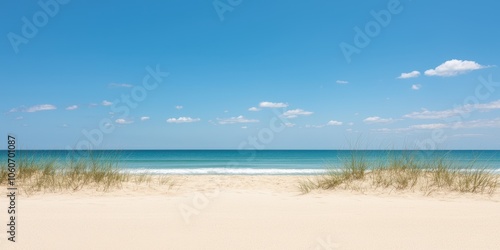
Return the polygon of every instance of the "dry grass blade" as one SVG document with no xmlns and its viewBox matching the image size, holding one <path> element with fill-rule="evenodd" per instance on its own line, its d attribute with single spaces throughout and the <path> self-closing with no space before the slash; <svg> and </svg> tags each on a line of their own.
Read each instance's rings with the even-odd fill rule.
<svg viewBox="0 0 500 250">
<path fill-rule="evenodd" d="M 438 191 L 483 194 L 493 194 L 499 186 L 498 175 L 493 172 L 491 168 L 485 167 L 477 167 L 475 161 L 470 162 L 468 167 L 464 168 L 460 168 L 456 166 L 463 166 L 463 162 L 461 163 L 446 160 L 444 156 L 439 156 L 433 159 L 429 158 L 417 157 L 415 151 L 388 151 L 386 159 L 372 164 L 372 168 L 368 170 L 369 163 L 357 151 L 353 151 L 350 158 L 341 168 L 333 169 L 329 169 L 327 173 L 314 180 L 303 181 L 299 183 L 299 188 L 303 193 L 307 193 L 315 189 L 333 189 L 342 188 L 355 191 L 360 190 L 360 187 L 367 185 L 374 189 L 386 189 L 402 191 L 408 190 L 413 191 L 418 187 L 426 196 Z"/>
<path fill-rule="evenodd" d="M 119 160 L 115 155 L 107 153 L 97 154 L 91 151 L 77 158 L 73 158 L 63 161 L 49 157 L 40 157 L 36 159 L 33 157 L 22 157 L 18 159 L 17 178 L 19 188 L 25 193 L 29 195 L 37 192 L 76 191 L 86 188 L 90 188 L 100 191 L 107 191 L 113 188 L 121 187 L 123 183 L 133 180 L 137 184 L 145 183 L 150 184 L 154 178 L 150 175 L 135 175 L 120 171 L 118 164 Z M 8 171 L 6 165 L 0 166 L 0 185 L 7 181 Z M 174 182 L 168 177 L 158 177 L 158 184 L 170 187 L 174 186 Z"/>
</svg>

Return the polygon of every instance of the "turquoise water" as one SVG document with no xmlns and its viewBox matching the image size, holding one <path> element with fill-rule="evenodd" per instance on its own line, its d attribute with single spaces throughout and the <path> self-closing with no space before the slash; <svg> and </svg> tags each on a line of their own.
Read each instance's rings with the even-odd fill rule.
<svg viewBox="0 0 500 250">
<path fill-rule="evenodd" d="M 345 150 L 265 150 L 261 151 L 243 150 L 140 150 L 103 151 L 92 151 L 92 155 L 97 158 L 117 161 L 119 167 L 125 171 L 137 173 L 172 174 L 249 174 L 262 175 L 285 174 L 317 174 L 322 173 L 328 168 L 338 168 L 354 154 L 357 158 L 362 157 L 370 164 L 374 165 L 387 160 L 389 156 L 406 156 L 424 160 L 430 160 L 442 158 L 455 162 L 457 166 L 465 168 L 475 162 L 474 166 L 491 168 L 500 173 L 500 150 L 455 150 L 439 151 L 359 150 L 355 151 Z M 23 150 L 18 152 L 18 157 L 33 157 L 37 159 L 54 160 L 62 164 L 72 158 L 87 157 L 90 152 L 57 150 Z M 0 163 L 6 163 L 7 151 L 0 153 Z"/>
</svg>

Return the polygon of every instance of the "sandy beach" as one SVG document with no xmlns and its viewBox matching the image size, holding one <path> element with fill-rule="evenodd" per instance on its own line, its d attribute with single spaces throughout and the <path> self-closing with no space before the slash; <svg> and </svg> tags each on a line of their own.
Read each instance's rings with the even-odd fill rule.
<svg viewBox="0 0 500 250">
<path fill-rule="evenodd" d="M 75 192 L 39 193 L 30 196 L 22 195 L 18 197 L 18 226 L 16 243 L 7 242 L 6 233 L 0 235 L 0 249 L 237 249 L 497 249 L 500 244 L 498 233 L 500 226 L 500 197 L 497 192 L 493 196 L 479 195 L 440 194 L 425 196 L 416 192 L 391 193 L 383 192 L 372 192 L 364 193 L 340 190 L 316 191 L 302 195 L 296 184 L 302 176 L 174 176 L 175 184 L 172 188 L 153 183 L 139 185 L 131 183 L 107 192 L 98 192 L 88 189 Z M 6 226 L 8 213 L 4 212 L 1 217 L 1 223 Z M 1 203 L 6 207 L 6 197 L 2 196 Z"/>
<path fill-rule="evenodd" d="M 152 250 L 374 250 L 500 250 L 500 35 L 491 28 L 500 25 L 500 1 L 428 1 L 406 0 L 355 1 L 254 1 L 232 0 L 190 1 L 98 1 L 40 0 L 32 1 L 0 1 L 1 60 L 0 143 L 0 250 Z"/>
</svg>

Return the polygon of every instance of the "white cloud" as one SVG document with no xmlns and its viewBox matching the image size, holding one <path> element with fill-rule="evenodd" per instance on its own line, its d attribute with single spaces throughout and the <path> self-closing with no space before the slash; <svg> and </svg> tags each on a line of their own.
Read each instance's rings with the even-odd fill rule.
<svg viewBox="0 0 500 250">
<path fill-rule="evenodd" d="M 19 116 L 14 119 L 19 120 L 23 119 L 23 116 Z"/>
<path fill-rule="evenodd" d="M 407 128 L 385 128 L 375 129 L 371 129 L 371 131 L 383 133 L 398 133 L 407 132 L 413 130 L 415 130 L 415 128 L 413 129 L 409 127 L 405 127 Z"/>
<path fill-rule="evenodd" d="M 327 125 L 330 126 L 339 126 L 343 124 L 343 122 L 332 120 L 328 122 Z"/>
<path fill-rule="evenodd" d="M 288 107 L 288 104 L 284 103 L 276 103 L 264 101 L 259 104 L 259 107 L 264 108 L 284 108 Z"/>
<path fill-rule="evenodd" d="M 456 109 L 445 110 L 441 111 L 430 111 L 425 109 L 419 112 L 413 112 L 409 114 L 404 115 L 403 117 L 413 119 L 442 119 L 451 117 L 463 114 L 469 112 L 467 112 L 460 108 L 456 108 Z"/>
<path fill-rule="evenodd" d="M 413 112 L 409 114 L 403 116 L 403 117 L 413 119 L 443 119 L 456 116 L 460 116 L 464 114 L 470 113 L 474 111 L 484 112 L 488 112 L 488 111 L 500 109 L 500 100 L 498 100 L 487 103 L 469 104 L 456 107 L 452 109 L 440 111 L 431 111 L 424 109 L 418 112 Z"/>
<path fill-rule="evenodd" d="M 249 127 L 245 126 L 240 127 L 243 129 L 247 129 Z"/>
<path fill-rule="evenodd" d="M 476 120 L 464 122 L 456 122 L 450 125 L 453 129 L 468 128 L 500 128 L 500 118 L 495 118 L 497 119 L 486 119 Z"/>
<path fill-rule="evenodd" d="M 25 112 L 35 112 L 42 111 L 53 110 L 57 109 L 56 106 L 49 104 L 43 104 L 41 105 L 37 105 L 30 107 L 25 110 Z"/>
<path fill-rule="evenodd" d="M 411 87 L 412 90 L 419 90 L 422 86 L 419 84 L 413 84 Z"/>
<path fill-rule="evenodd" d="M 393 133 L 394 132 L 398 133 L 401 132 L 406 132 L 414 130 L 423 130 L 446 129 L 444 128 L 453 129 L 461 129 L 484 128 L 500 128 L 500 118 L 493 119 L 484 119 L 469 121 L 462 122 L 444 123 L 438 123 L 424 124 L 412 125 L 408 127 L 404 128 L 395 128 L 391 129 L 387 128 L 379 129 L 372 129 L 372 131 L 387 133 L 389 132 Z"/>
<path fill-rule="evenodd" d="M 307 128 L 322 128 L 326 126 L 324 125 L 310 125 L 308 124 L 304 126 Z"/>
<path fill-rule="evenodd" d="M 391 118 L 383 118 L 376 116 L 372 116 L 374 117 L 369 117 L 363 120 L 366 123 L 389 123 L 395 121 Z"/>
<path fill-rule="evenodd" d="M 421 73 L 418 71 L 411 71 L 413 72 L 405 73 L 400 73 L 402 74 L 398 77 L 396 78 L 401 79 L 405 79 L 412 78 L 420 76 Z"/>
<path fill-rule="evenodd" d="M 472 105 L 473 107 L 475 109 L 483 112 L 498 109 L 500 109 L 500 100 L 496 100 L 498 101 L 493 101 L 489 103 L 482 104 L 478 104 Z M 470 107 L 471 105 L 466 105 L 466 107 Z"/>
<path fill-rule="evenodd" d="M 179 110 L 184 108 L 182 107 L 184 106 L 177 105 L 179 106 L 174 107 Z"/>
<path fill-rule="evenodd" d="M 295 118 L 299 116 L 307 116 L 313 114 L 313 112 L 307 111 L 305 111 L 301 109 L 296 109 L 294 110 L 289 110 L 283 113 L 283 116 L 287 118 Z"/>
<path fill-rule="evenodd" d="M 256 107 L 252 107 L 247 110 L 255 112 L 258 111 L 262 110 Z"/>
<path fill-rule="evenodd" d="M 336 83 L 339 84 L 347 84 L 350 82 L 343 80 L 337 80 Z"/>
<path fill-rule="evenodd" d="M 150 117 L 148 116 L 144 116 L 140 118 L 141 121 L 145 121 L 150 119 Z"/>
<path fill-rule="evenodd" d="M 328 122 L 329 123 L 318 125 L 309 125 L 309 124 L 304 127 L 308 128 L 322 128 L 326 126 L 340 126 L 344 123 L 343 122 L 335 121 L 336 120 L 332 120 Z"/>
<path fill-rule="evenodd" d="M 237 117 L 225 118 L 223 119 L 217 118 L 219 124 L 227 124 L 244 123 L 255 123 L 260 121 L 258 120 L 252 119 L 248 119 L 243 116 L 239 116 Z"/>
<path fill-rule="evenodd" d="M 78 106 L 76 105 L 73 105 L 69 106 L 65 109 L 68 110 L 74 110 L 78 108 Z"/>
<path fill-rule="evenodd" d="M 293 127 L 297 125 L 289 122 L 287 122 L 283 124 L 287 127 Z"/>
<path fill-rule="evenodd" d="M 427 124 L 413 125 L 408 128 L 412 129 L 440 129 L 449 127 L 449 125 L 441 123 L 435 123 L 433 124 Z"/>
<path fill-rule="evenodd" d="M 129 124 L 133 123 L 133 121 L 120 118 L 121 119 L 116 119 L 115 122 L 119 124 Z"/>
<path fill-rule="evenodd" d="M 429 124 L 414 125 L 409 127 L 411 129 L 439 129 L 446 128 L 459 129 L 482 128 L 500 128 L 500 118 L 496 118 L 494 119 L 483 119 L 468 121 L 462 122 L 464 121 L 445 124 L 441 123 Z"/>
<path fill-rule="evenodd" d="M 113 126 L 113 124 L 109 122 L 105 122 L 107 123 L 104 123 L 104 128 L 112 128 Z"/>
<path fill-rule="evenodd" d="M 438 66 L 434 69 L 430 69 L 425 71 L 425 75 L 430 76 L 437 76 L 448 77 L 469 72 L 470 71 L 476 70 L 488 67 L 489 66 L 484 66 L 477 63 L 473 61 L 461 60 L 453 59 L 448 61 L 447 61 Z"/>
<path fill-rule="evenodd" d="M 202 119 L 197 118 L 185 117 L 180 117 L 178 118 L 171 118 L 167 119 L 167 123 L 187 123 L 198 122 Z"/>
<path fill-rule="evenodd" d="M 123 84 L 115 83 L 111 83 L 110 82 L 109 87 L 120 88 L 120 87 L 123 88 L 130 88 L 134 86 L 130 84 Z"/>
<path fill-rule="evenodd" d="M 113 104 L 113 103 L 106 100 L 104 100 L 104 102 L 103 100 L 101 104 L 104 106 L 109 106 Z"/>
</svg>

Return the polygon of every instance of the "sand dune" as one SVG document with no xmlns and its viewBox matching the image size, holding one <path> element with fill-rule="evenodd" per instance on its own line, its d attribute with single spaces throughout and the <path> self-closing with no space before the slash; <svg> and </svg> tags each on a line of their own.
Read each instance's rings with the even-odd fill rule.
<svg viewBox="0 0 500 250">
<path fill-rule="evenodd" d="M 17 243 L 6 242 L 6 233 L 0 234 L 0 249 L 497 249 L 500 244 L 500 195 L 496 194 L 492 196 L 444 194 L 427 197 L 417 193 L 375 193 L 365 194 L 342 191 L 324 191 L 301 195 L 297 187 L 298 176 L 175 176 L 177 185 L 170 189 L 155 184 L 129 185 L 106 193 L 84 190 L 73 193 L 50 193 L 19 196 Z M 7 222 L 7 212 L 4 208 L 0 220 L 4 226 Z M 0 202 L 6 206 L 6 197 L 2 196 Z"/>
</svg>

